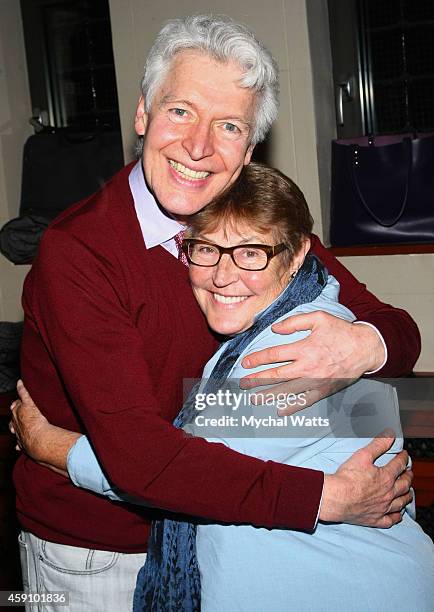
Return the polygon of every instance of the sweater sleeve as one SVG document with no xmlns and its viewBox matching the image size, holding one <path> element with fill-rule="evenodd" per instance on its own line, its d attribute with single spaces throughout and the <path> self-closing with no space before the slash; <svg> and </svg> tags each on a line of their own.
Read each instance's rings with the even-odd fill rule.
<svg viewBox="0 0 434 612">
<path fill-rule="evenodd" d="M 326 249 L 317 236 L 312 235 L 312 243 L 311 250 L 324 264 L 340 284 L 340 292 L 339 301 L 352 311 L 359 321 L 365 321 L 375 326 L 381 334 L 386 344 L 388 356 L 386 364 L 374 375 L 385 377 L 397 377 L 410 373 L 414 366 L 419 356 L 421 348 L 421 339 L 417 325 L 407 312 L 380 301 L 377 297 L 367 290 L 366 285 L 361 283 Z"/>
<path fill-rule="evenodd" d="M 308 530 L 314 527 L 322 492 L 324 474 L 318 471 L 282 465 L 271 461 L 266 462 L 242 455 L 223 446 L 189 436 L 163 419 L 156 401 L 146 360 L 142 337 L 135 326 L 125 302 L 124 280 L 120 266 L 94 253 L 87 243 L 61 229 L 53 228 L 45 233 L 33 272 L 32 310 L 38 321 L 38 330 L 57 368 L 65 390 L 81 420 L 109 482 L 132 497 L 142 499 L 147 505 L 224 522 L 247 523 L 260 526 L 294 528 Z"/>
</svg>

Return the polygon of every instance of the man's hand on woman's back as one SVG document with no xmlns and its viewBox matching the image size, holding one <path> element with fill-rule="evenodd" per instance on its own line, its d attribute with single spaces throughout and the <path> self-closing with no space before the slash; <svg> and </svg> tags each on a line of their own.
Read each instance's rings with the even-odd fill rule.
<svg viewBox="0 0 434 612">
<path fill-rule="evenodd" d="M 407 469 L 408 455 L 406 451 L 402 451 L 393 458 L 389 463 L 382 467 L 374 465 L 375 460 L 390 449 L 394 441 L 393 432 L 383 432 L 366 446 L 353 454 L 351 458 L 341 465 L 335 474 L 325 475 L 323 494 L 319 518 L 323 521 L 332 522 L 341 522 L 372 527 L 388 528 L 402 520 L 401 510 L 412 501 L 412 493 L 410 489 L 413 476 L 411 470 Z"/>
</svg>

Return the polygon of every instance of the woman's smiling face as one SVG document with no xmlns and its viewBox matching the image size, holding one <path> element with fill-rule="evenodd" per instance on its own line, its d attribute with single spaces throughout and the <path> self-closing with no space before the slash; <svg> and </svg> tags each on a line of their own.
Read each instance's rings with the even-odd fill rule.
<svg viewBox="0 0 434 612">
<path fill-rule="evenodd" d="M 194 294 L 212 329 L 223 335 L 234 335 L 247 329 L 253 324 L 255 315 L 270 305 L 289 283 L 295 265 L 288 266 L 286 258 L 280 253 L 271 259 L 265 270 L 255 271 L 239 269 L 228 254 L 223 254 L 218 265 L 211 267 L 203 267 L 190 264 L 190 278 Z M 276 245 L 276 241 L 271 231 L 265 233 L 245 224 L 234 227 L 225 223 L 226 227 L 219 227 L 216 231 L 204 233 L 194 237 L 224 247 L 229 247 L 250 244 Z"/>
</svg>

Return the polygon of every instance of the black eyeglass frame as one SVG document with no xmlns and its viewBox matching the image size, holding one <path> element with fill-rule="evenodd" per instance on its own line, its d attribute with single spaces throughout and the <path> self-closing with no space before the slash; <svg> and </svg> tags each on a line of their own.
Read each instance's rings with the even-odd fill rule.
<svg viewBox="0 0 434 612">
<path fill-rule="evenodd" d="M 271 259 L 289 247 L 283 243 L 277 245 L 251 244 L 243 244 L 230 247 L 223 247 L 217 244 L 207 241 L 198 239 L 184 238 L 182 245 L 182 249 L 186 256 L 190 264 L 202 267 L 214 267 L 218 265 L 223 254 L 229 254 L 235 265 L 240 269 L 248 271 L 261 271 L 267 268 Z M 242 248 L 250 248 L 248 247 L 260 249 L 265 252 L 267 259 L 265 265 L 261 268 L 257 268 L 253 269 L 240 266 L 235 260 L 233 252 L 237 249 Z M 211 265 L 197 263 L 192 260 L 189 254 L 189 246 L 195 244 L 202 244 L 214 247 L 219 251 L 219 257 L 216 263 Z"/>
</svg>

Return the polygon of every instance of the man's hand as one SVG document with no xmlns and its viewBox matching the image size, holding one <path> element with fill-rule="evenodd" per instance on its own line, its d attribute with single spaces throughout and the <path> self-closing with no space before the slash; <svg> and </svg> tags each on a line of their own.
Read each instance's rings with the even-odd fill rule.
<svg viewBox="0 0 434 612">
<path fill-rule="evenodd" d="M 9 426 L 10 431 L 17 436 L 17 450 L 22 450 L 33 459 L 39 463 L 67 477 L 67 456 L 70 449 L 81 434 L 60 428 L 49 423 L 33 401 L 23 384 L 20 380 L 17 385 L 17 389 L 20 399 L 11 404 L 11 420 Z"/>
<path fill-rule="evenodd" d="M 384 362 L 384 348 L 378 334 L 370 326 L 350 323 L 327 313 L 319 311 L 313 313 L 294 315 L 272 326 L 273 331 L 280 334 L 289 334 L 298 331 L 312 330 L 309 336 L 294 343 L 272 347 L 247 355 L 241 363 L 246 369 L 262 365 L 290 362 L 261 372 L 252 374 L 241 379 L 242 388 L 250 388 L 258 386 L 258 381 L 262 384 L 272 384 L 274 380 L 280 382 L 272 388 L 273 395 L 284 394 L 304 395 L 301 405 L 290 406 L 286 409 L 279 410 L 279 414 L 288 415 L 308 406 L 350 384 L 366 372 L 377 369 Z"/>
<path fill-rule="evenodd" d="M 323 521 L 334 522 L 340 522 L 373 527 L 388 528 L 401 521 L 401 511 L 412 499 L 410 488 L 413 475 L 407 468 L 408 454 L 404 451 L 400 452 L 386 465 L 382 467 L 376 467 L 373 462 L 380 456 L 389 450 L 394 441 L 391 432 L 384 432 L 369 444 L 355 453 L 351 458 L 341 465 L 335 474 L 325 476 L 323 494 L 319 518 Z"/>
<path fill-rule="evenodd" d="M 36 460 L 39 460 L 40 441 L 51 428 L 50 424 L 34 403 L 21 381 L 18 381 L 17 388 L 20 398 L 11 405 L 11 420 L 9 426 L 11 433 L 15 434 L 17 441 L 16 449 L 25 451 L 31 457 Z"/>
</svg>

